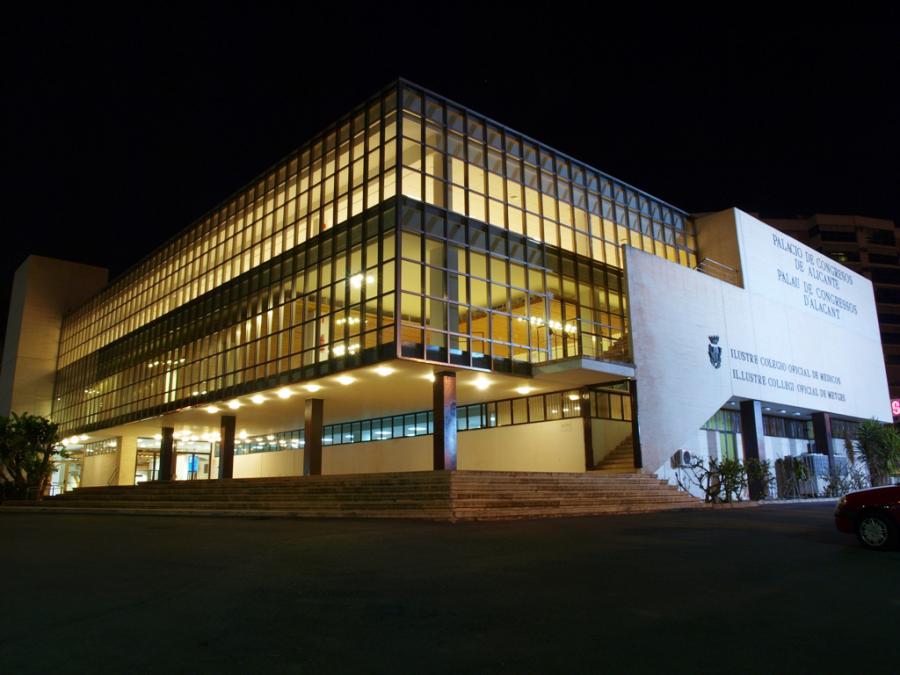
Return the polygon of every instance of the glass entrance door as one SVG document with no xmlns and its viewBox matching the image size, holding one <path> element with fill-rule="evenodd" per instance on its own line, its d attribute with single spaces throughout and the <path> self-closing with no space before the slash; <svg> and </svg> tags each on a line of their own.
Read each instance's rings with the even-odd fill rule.
<svg viewBox="0 0 900 675">
<path fill-rule="evenodd" d="M 135 484 L 150 481 L 157 480 L 158 476 L 159 462 L 159 452 L 155 450 L 138 450 L 136 458 L 135 469 Z"/>
</svg>

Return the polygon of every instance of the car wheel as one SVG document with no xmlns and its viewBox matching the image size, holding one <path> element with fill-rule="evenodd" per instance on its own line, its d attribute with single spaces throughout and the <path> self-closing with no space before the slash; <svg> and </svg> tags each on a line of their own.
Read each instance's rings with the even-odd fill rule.
<svg viewBox="0 0 900 675">
<path fill-rule="evenodd" d="M 894 525 L 886 518 L 879 514 L 864 514 L 857 523 L 857 537 L 861 544 L 867 548 L 875 550 L 886 550 L 893 547 L 896 542 L 896 531 Z"/>
</svg>

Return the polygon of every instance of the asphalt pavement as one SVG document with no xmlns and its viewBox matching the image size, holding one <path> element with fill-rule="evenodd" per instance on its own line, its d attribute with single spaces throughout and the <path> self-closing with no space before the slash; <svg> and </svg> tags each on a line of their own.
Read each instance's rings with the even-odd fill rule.
<svg viewBox="0 0 900 675">
<path fill-rule="evenodd" d="M 873 553 L 833 529 L 830 503 L 608 517 L 450 524 L 401 521 L 174 518 L 143 516 L 0 514 L 0 673 L 284 673 L 713 673 L 900 672 L 900 552 Z"/>
</svg>

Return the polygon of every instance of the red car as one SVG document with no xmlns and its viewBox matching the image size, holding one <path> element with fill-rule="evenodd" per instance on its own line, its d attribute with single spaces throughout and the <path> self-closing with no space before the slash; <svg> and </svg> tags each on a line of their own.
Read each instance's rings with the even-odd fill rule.
<svg viewBox="0 0 900 675">
<path fill-rule="evenodd" d="M 855 533 L 861 544 L 869 549 L 886 550 L 897 546 L 900 527 L 900 484 L 851 492 L 840 499 L 834 513 L 836 526 L 839 531 L 846 533 Z"/>
</svg>

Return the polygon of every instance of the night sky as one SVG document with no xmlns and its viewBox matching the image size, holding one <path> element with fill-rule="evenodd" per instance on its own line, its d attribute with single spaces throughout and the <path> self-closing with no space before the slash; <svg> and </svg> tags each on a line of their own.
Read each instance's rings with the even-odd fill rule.
<svg viewBox="0 0 900 675">
<path fill-rule="evenodd" d="M 693 213 L 735 206 L 770 217 L 815 212 L 854 213 L 900 220 L 898 28 L 893 15 L 866 23 L 757 25 L 649 23 L 643 18 L 587 22 L 514 24 L 508 17 L 491 20 L 460 8 L 410 25 L 388 13 L 389 4 L 374 3 L 368 8 L 312 17 L 301 11 L 222 14 L 221 5 L 188 16 L 177 4 L 155 15 L 89 14 L 82 9 L 9 18 L 0 29 L 4 54 L 4 156 L 6 160 L 0 309 L 4 318 L 13 272 L 30 252 L 103 266 L 118 274 L 399 74 Z M 590 33 L 572 29 L 590 22 Z"/>
</svg>

